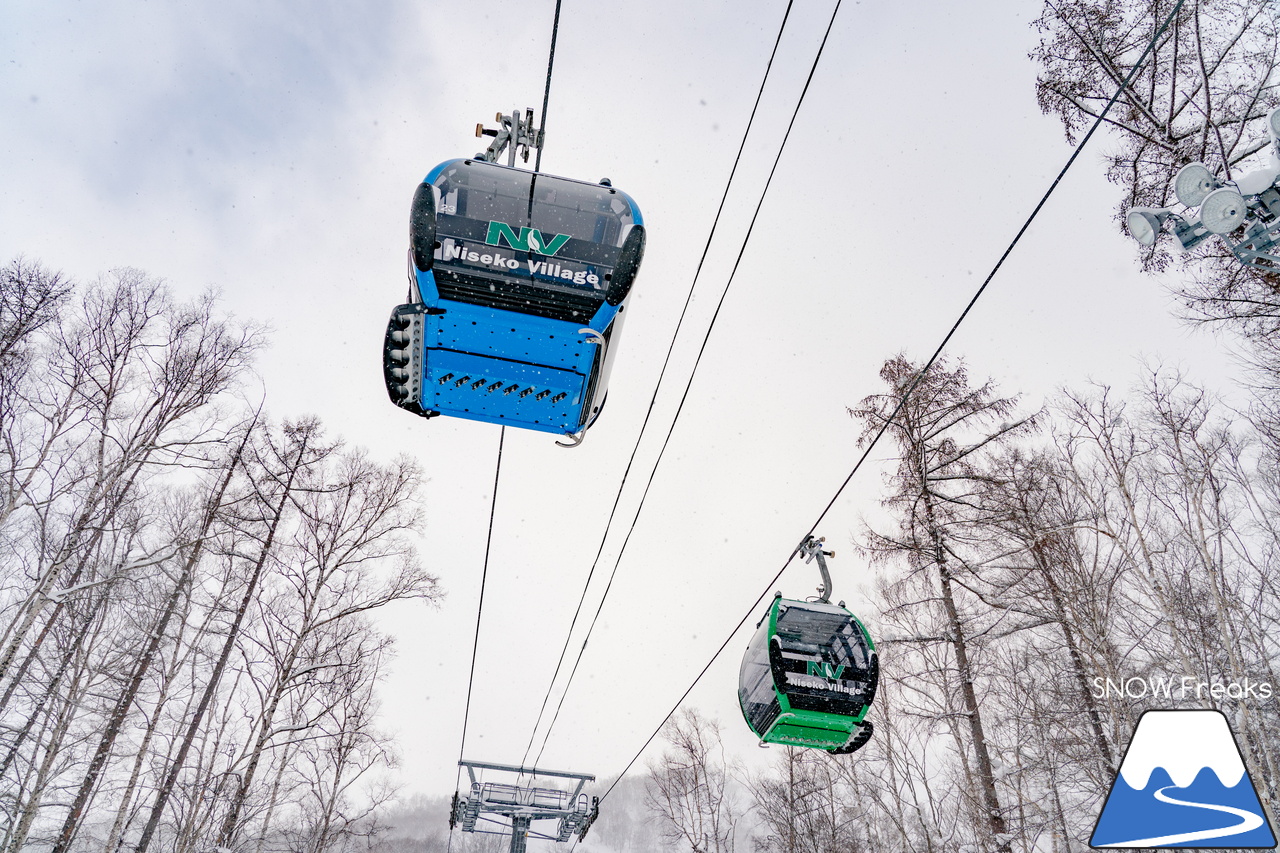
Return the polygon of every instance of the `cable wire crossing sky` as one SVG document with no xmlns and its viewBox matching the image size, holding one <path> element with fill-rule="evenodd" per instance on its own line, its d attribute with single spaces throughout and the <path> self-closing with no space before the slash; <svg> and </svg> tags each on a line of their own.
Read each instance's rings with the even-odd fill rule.
<svg viewBox="0 0 1280 853">
<path fill-rule="evenodd" d="M 818 661 L 778 640 L 799 682 L 876 692 L 865 670 L 880 652 L 878 580 L 892 572 L 865 547 L 867 529 L 888 529 L 896 452 L 852 415 L 887 390 L 881 371 L 894 356 L 951 371 L 962 358 L 977 388 L 990 376 L 1006 398 L 1021 395 L 1010 434 L 1063 388 L 1129 387 L 1146 365 L 1179 370 L 1246 409 L 1229 344 L 1181 323 L 1162 276 L 1145 273 L 1115 219 L 1122 192 L 1107 181 L 1109 130 L 1069 143 L 1036 103 L 1036 6 L 1002 1 L 919 11 L 835 0 L 691 4 L 492 3 L 484 7 L 380 0 L 357 8 L 232 0 L 213 9 L 111 1 L 97 5 L 17 0 L 0 29 L 0 150 L 5 164 L 0 212 L 0 264 L 18 257 L 61 271 L 81 289 L 113 270 L 135 269 L 160 279 L 183 301 L 211 292 L 235 320 L 265 325 L 246 398 L 265 399 L 264 420 L 318 416 L 326 437 L 388 466 L 408 459 L 423 472 L 415 543 L 444 598 L 396 602 L 366 615 L 396 640 L 378 694 L 378 723 L 400 760 L 382 773 L 407 795 L 449 796 L 468 761 L 492 774 L 529 762 L 607 781 L 646 771 L 661 752 L 660 726 L 685 706 L 719 722 L 725 751 L 758 770 L 769 760 L 738 704 L 741 656 L 773 591 L 811 631 L 853 644 Z M 1142 726 L 1213 732 L 1229 725 L 1217 711 L 1148 711 L 1114 783 L 1147 797 L 1146 773 L 1185 789 L 1190 765 L 1220 768 L 1219 758 L 1160 756 Z M 841 604 L 812 604 L 816 567 L 794 556 L 809 536 L 824 535 Z M 588 784 L 553 809 L 566 839 L 591 826 L 601 789 Z M 1183 228 L 1164 208 L 1135 207 L 1127 222 L 1139 241 Z M 508 807 L 462 785 L 462 822 Z M 1103 814 L 1101 846 L 1162 839 L 1110 828 Z M 889 697 L 861 703 L 846 738 Z M 1152 809 L 1196 809 L 1171 789 Z"/>
</svg>

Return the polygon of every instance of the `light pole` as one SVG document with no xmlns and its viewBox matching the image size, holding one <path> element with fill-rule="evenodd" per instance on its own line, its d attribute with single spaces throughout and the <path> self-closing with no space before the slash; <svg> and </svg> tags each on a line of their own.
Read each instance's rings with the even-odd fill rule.
<svg viewBox="0 0 1280 853">
<path fill-rule="evenodd" d="M 1174 194 L 1184 211 L 1180 213 L 1171 208 L 1134 207 L 1127 213 L 1126 222 L 1130 234 L 1144 246 L 1154 245 L 1164 231 L 1171 231 L 1186 251 L 1212 236 L 1219 237 L 1241 265 L 1270 272 L 1280 272 L 1280 200 L 1280 107 L 1268 116 L 1268 165 L 1231 180 L 1220 180 L 1203 163 L 1191 163 L 1180 169 L 1174 179 Z"/>
</svg>

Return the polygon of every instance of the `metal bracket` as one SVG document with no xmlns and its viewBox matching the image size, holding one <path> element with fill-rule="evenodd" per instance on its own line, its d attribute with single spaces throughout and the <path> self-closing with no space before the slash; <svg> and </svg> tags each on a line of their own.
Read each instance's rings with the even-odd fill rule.
<svg viewBox="0 0 1280 853">
<path fill-rule="evenodd" d="M 583 442 L 585 435 L 585 430 L 578 433 L 569 433 L 565 434 L 567 438 L 569 438 L 571 443 L 565 443 L 561 441 L 556 441 L 555 444 L 562 447 L 569 448 L 573 448 L 578 446 Z"/>
<path fill-rule="evenodd" d="M 1232 253 L 1242 265 L 1268 272 L 1275 272 L 1280 265 L 1280 257 L 1270 251 L 1280 244 L 1280 223 L 1275 220 L 1265 223 L 1259 220 L 1251 223 L 1243 238 L 1238 240 L 1231 239 L 1231 235 L 1219 235 Z"/>
<path fill-rule="evenodd" d="M 577 837 L 580 842 L 584 840 L 587 833 L 590 828 L 599 817 L 599 798 L 594 796 L 590 799 L 592 803 L 591 810 L 586 819 L 582 824 Z"/>
<path fill-rule="evenodd" d="M 541 149 L 543 142 L 543 131 L 533 128 L 533 108 L 526 108 L 523 117 L 517 108 L 509 115 L 497 113 L 495 119 L 499 124 L 498 129 L 489 129 L 480 124 L 476 126 L 476 137 L 492 136 L 494 140 L 484 152 L 477 155 L 477 159 L 489 162 L 496 162 L 505 151 L 508 155 L 508 165 L 514 167 L 518 151 L 524 163 L 528 161 L 530 149 Z"/>
<path fill-rule="evenodd" d="M 588 336 L 586 342 L 598 345 L 603 349 L 607 348 L 607 341 L 601 333 L 589 328 L 581 328 L 578 333 Z M 585 435 L 585 428 L 577 433 L 567 433 L 566 436 L 570 441 L 569 443 L 558 441 L 554 442 L 559 446 L 569 448 L 577 447 L 583 442 Z"/>
<path fill-rule="evenodd" d="M 409 289 L 406 301 L 411 304 L 416 303 L 420 303 L 424 301 L 417 281 L 416 270 L 413 257 L 413 251 L 411 247 L 407 252 Z"/>
<path fill-rule="evenodd" d="M 805 562 L 812 562 L 816 557 L 822 579 L 822 584 L 818 589 L 820 603 L 830 603 L 830 597 L 832 589 L 832 584 L 829 572 L 824 557 L 835 557 L 835 551 L 824 551 L 821 546 L 825 541 L 825 537 L 814 538 L 811 534 L 799 545 L 798 552 L 805 555 Z"/>
</svg>

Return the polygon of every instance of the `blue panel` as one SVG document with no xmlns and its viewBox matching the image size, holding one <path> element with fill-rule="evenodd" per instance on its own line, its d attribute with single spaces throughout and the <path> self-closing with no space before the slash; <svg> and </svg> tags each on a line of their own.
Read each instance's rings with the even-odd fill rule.
<svg viewBox="0 0 1280 853">
<path fill-rule="evenodd" d="M 433 271 L 427 271 L 415 270 L 420 294 L 424 302 L 428 305 L 434 307 L 439 302 L 439 292 L 435 280 Z"/>
<path fill-rule="evenodd" d="M 463 158 L 454 158 L 456 159 L 446 161 L 433 168 L 424 178 L 424 182 L 434 184 L 442 172 L 448 167 L 455 164 L 463 162 Z"/>
<path fill-rule="evenodd" d="M 604 330 L 610 326 L 619 312 L 619 306 L 610 305 L 606 302 L 601 304 L 588 325 L 594 330 L 603 334 Z"/>
<path fill-rule="evenodd" d="M 576 432 L 578 428 L 586 378 L 576 372 L 491 358 L 460 352 L 428 349 L 423 388 L 423 407 L 449 415 L 523 426 L 558 433 Z"/>
<path fill-rule="evenodd" d="M 438 304 L 446 313 L 428 317 L 425 341 L 428 349 L 447 349 L 535 364 L 588 374 L 597 348 L 578 332 L 582 325 L 439 299 Z"/>
</svg>

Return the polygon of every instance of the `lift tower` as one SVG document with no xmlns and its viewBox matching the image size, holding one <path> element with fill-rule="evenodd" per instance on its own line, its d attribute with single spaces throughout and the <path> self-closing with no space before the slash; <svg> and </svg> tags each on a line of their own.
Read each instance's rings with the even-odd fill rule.
<svg viewBox="0 0 1280 853">
<path fill-rule="evenodd" d="M 462 760 L 459 765 L 466 768 L 470 779 L 470 790 L 464 799 L 455 792 L 450 822 L 451 829 L 460 824 L 463 831 L 502 834 L 507 833 L 477 828 L 477 824 L 483 821 L 506 827 L 504 822 L 484 815 L 494 815 L 509 819 L 511 836 L 510 853 L 525 853 L 527 835 L 563 843 L 576 833 L 581 841 L 598 815 L 598 798 L 585 795 L 582 790 L 586 782 L 595 780 L 594 775 Z M 521 776 L 538 777 L 553 777 L 578 780 L 573 791 L 518 784 Z M 480 782 L 477 778 L 476 770 L 487 770 L 516 774 L 515 784 Z M 559 821 L 555 835 L 532 832 L 532 821 L 554 819 Z"/>
</svg>

